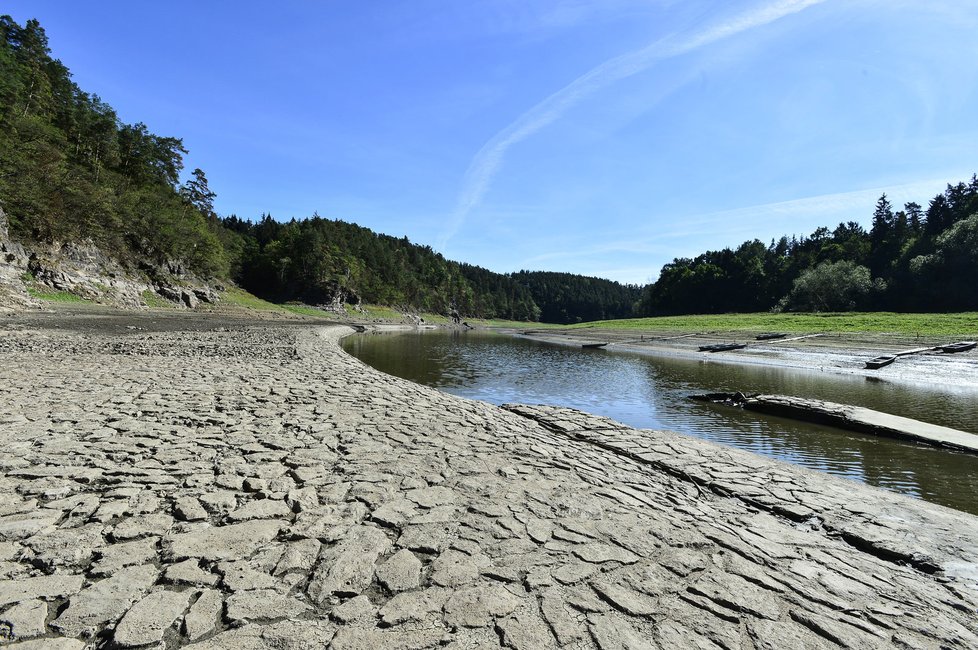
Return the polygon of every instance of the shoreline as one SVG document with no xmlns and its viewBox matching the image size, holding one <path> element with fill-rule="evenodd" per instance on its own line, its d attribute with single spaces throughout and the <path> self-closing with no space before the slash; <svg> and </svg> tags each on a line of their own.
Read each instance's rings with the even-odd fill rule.
<svg viewBox="0 0 978 650">
<path fill-rule="evenodd" d="M 874 381 L 885 381 L 913 385 L 936 385 L 978 393 L 978 351 L 955 355 L 932 353 L 924 353 L 898 359 L 893 365 L 877 370 L 868 370 L 863 367 L 864 362 L 881 354 L 893 353 L 921 346 L 919 341 L 910 337 L 891 337 L 824 334 L 786 343 L 775 341 L 748 341 L 742 332 L 687 335 L 670 340 L 662 340 L 676 335 L 669 332 L 632 332 L 610 330 L 599 333 L 583 333 L 579 330 L 560 330 L 524 333 L 516 329 L 506 329 L 507 333 L 549 343 L 576 346 L 596 341 L 609 341 L 602 349 L 703 362 L 781 367 L 853 376 L 862 376 Z M 713 353 L 699 351 L 697 346 L 734 340 L 748 343 L 747 349 Z M 647 341 L 635 341 L 636 336 L 644 336 Z M 926 341 L 934 347 L 939 343 Z"/>
<path fill-rule="evenodd" d="M 15 498 L 0 507 L 0 616 L 47 648 L 141 647 L 165 640 L 168 648 L 405 647 L 615 648 L 620 647 L 861 647 L 978 645 L 978 517 L 673 433 L 638 431 L 604 418 L 558 407 L 496 406 L 453 396 L 375 371 L 342 351 L 338 342 L 350 327 L 215 319 L 155 322 L 124 314 L 103 324 L 55 315 L 45 326 L 1 319 L 0 486 Z"/>
</svg>

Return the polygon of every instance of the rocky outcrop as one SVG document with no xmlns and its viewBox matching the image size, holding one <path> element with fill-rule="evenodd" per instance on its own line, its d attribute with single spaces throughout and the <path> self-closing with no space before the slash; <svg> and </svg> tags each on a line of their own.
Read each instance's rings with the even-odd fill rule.
<svg viewBox="0 0 978 650">
<path fill-rule="evenodd" d="M 146 307 L 146 295 L 154 295 L 177 306 L 193 309 L 202 303 L 216 303 L 220 297 L 215 287 L 189 273 L 181 264 L 174 262 L 155 264 L 144 261 L 135 269 L 125 266 L 90 241 L 42 244 L 38 243 L 24 244 L 10 239 L 7 215 L 0 208 L 0 310 L 32 308 L 40 304 L 30 293 L 65 292 L 92 302 L 127 308 Z"/>
<path fill-rule="evenodd" d="M 35 307 L 38 303 L 30 297 L 23 282 L 29 260 L 29 254 L 20 243 L 10 241 L 9 234 L 8 218 L 0 207 L 0 314 L 11 311 Z"/>
<path fill-rule="evenodd" d="M 58 328 L 8 328 L 0 339 L 0 509 L 0 634 L 39 647 L 244 649 L 249 648 L 801 648 L 978 648 L 978 518 L 677 434 L 637 430 L 570 409 L 513 405 L 504 408 L 451 396 L 376 372 L 342 353 L 335 342 L 347 329 L 255 328 L 225 323 L 220 331 L 174 331 L 133 317 L 131 330 L 57 322 Z"/>
</svg>

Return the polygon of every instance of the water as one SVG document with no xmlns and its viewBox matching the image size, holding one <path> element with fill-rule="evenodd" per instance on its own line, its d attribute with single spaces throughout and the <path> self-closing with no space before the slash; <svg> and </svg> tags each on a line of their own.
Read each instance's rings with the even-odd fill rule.
<svg viewBox="0 0 978 650">
<path fill-rule="evenodd" d="M 405 333 L 359 335 L 344 340 L 344 349 L 381 371 L 459 395 L 499 404 L 509 402 L 551 404 L 576 408 L 615 419 L 635 427 L 677 431 L 973 513 L 978 515 L 978 457 L 752 413 L 729 407 L 690 401 L 688 395 L 705 392 L 749 392 L 786 394 L 852 404 L 978 433 L 978 390 L 923 388 L 811 371 L 763 366 L 744 366 L 557 345 L 489 332 L 414 331 Z"/>
</svg>

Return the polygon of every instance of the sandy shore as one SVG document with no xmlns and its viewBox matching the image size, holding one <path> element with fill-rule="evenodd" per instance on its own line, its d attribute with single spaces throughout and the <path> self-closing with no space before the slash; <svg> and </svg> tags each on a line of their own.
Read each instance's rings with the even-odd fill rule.
<svg viewBox="0 0 978 650">
<path fill-rule="evenodd" d="M 514 334 L 549 342 L 576 346 L 597 342 L 608 342 L 606 349 L 719 363 L 781 366 L 845 375 L 864 376 L 875 380 L 920 385 L 935 385 L 958 388 L 971 392 L 978 391 L 978 350 L 956 354 L 928 352 L 902 357 L 893 364 L 878 370 L 867 370 L 864 362 L 881 355 L 951 343 L 946 339 L 873 334 L 790 334 L 785 341 L 757 341 L 741 332 L 719 332 L 691 335 L 674 332 L 647 332 L 577 329 L 555 330 L 509 330 Z M 698 351 L 699 346 L 727 342 L 749 343 L 746 349 L 714 353 Z"/>
<path fill-rule="evenodd" d="M 673 433 L 640 431 L 576 411 L 548 407 L 494 406 L 451 396 L 376 372 L 338 349 L 347 327 L 129 315 L 92 315 L 80 318 L 53 315 L 0 320 L 0 561 L 0 632 L 18 648 L 496 648 L 773 648 L 978 647 L 978 518 Z"/>
</svg>

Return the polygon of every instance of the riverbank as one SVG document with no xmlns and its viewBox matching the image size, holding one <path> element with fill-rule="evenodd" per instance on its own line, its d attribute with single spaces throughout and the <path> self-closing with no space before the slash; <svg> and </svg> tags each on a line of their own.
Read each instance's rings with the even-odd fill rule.
<svg viewBox="0 0 978 650">
<path fill-rule="evenodd" d="M 0 508 L 0 627 L 41 647 L 293 648 L 426 647 L 596 648 L 683 647 L 978 647 L 978 518 L 676 434 L 642 431 L 568 409 L 493 405 L 461 399 L 379 373 L 343 353 L 336 344 L 346 327 L 129 314 L 77 317 L 56 315 L 0 320 L 0 488 L 11 497 Z"/>
<path fill-rule="evenodd" d="M 510 333 L 548 342 L 576 346 L 604 343 L 603 349 L 628 351 L 660 356 L 698 360 L 707 363 L 728 363 L 787 367 L 854 376 L 862 376 L 875 381 L 891 381 L 906 384 L 928 384 L 978 390 L 978 350 L 955 354 L 928 351 L 901 357 L 893 364 L 877 370 L 865 369 L 865 362 L 881 355 L 934 347 L 951 342 L 947 337 L 899 335 L 874 333 L 795 333 L 778 340 L 756 341 L 753 334 L 742 331 L 683 332 L 669 331 L 566 328 L 541 330 L 525 329 L 509 329 Z M 746 348 L 721 352 L 702 352 L 699 347 L 719 343 L 744 343 Z"/>
</svg>

